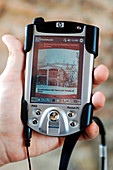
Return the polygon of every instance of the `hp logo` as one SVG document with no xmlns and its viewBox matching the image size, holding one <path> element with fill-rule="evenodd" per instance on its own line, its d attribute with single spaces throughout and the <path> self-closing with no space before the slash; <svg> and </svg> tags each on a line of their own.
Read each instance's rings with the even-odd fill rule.
<svg viewBox="0 0 113 170">
<path fill-rule="evenodd" d="M 59 28 L 64 28 L 64 22 L 56 22 L 56 27 Z"/>
</svg>

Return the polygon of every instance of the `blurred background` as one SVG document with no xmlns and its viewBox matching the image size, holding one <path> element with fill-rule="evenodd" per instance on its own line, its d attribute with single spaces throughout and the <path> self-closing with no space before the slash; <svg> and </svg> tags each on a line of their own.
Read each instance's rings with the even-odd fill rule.
<svg viewBox="0 0 113 170">
<path fill-rule="evenodd" d="M 24 42 L 24 29 L 26 25 L 32 23 L 33 19 L 40 16 L 45 18 L 45 20 L 67 20 L 86 23 L 96 25 L 100 28 L 101 46 L 99 53 L 99 57 L 95 61 L 95 66 L 96 66 L 102 63 L 106 65 L 109 69 L 110 73 L 109 79 L 104 83 L 97 88 L 96 87 L 96 91 L 101 90 L 105 94 L 106 98 L 106 103 L 104 108 L 94 113 L 94 115 L 98 115 L 102 120 L 105 126 L 107 133 L 108 157 L 108 169 L 111 170 L 113 169 L 113 118 L 113 57 L 113 0 L 101 0 L 103 1 L 95 0 L 36 0 L 0 0 L 0 37 L 5 34 L 11 34 L 15 36 L 19 39 Z M 91 141 L 86 141 L 78 142 L 77 146 L 73 153 L 69 166 L 69 170 L 99 170 L 98 149 L 98 145 L 100 141 L 99 135 L 97 138 Z M 61 148 L 38 157 L 32 158 L 32 162 L 33 170 L 41 169 L 42 170 L 54 170 L 58 169 L 59 160 L 60 156 Z M 7 61 L 8 53 L 7 49 L 0 38 L 0 74 L 2 73 L 5 67 Z M 27 160 L 19 162 L 10 164 L 11 165 L 6 165 L 0 168 L 0 170 L 10 170 L 14 169 L 19 170 L 27 170 L 28 168 Z"/>
</svg>

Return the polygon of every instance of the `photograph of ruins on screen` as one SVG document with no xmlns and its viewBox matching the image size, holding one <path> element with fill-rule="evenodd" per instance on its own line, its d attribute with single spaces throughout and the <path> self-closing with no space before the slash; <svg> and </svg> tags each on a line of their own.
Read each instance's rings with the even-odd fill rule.
<svg viewBox="0 0 113 170">
<path fill-rule="evenodd" d="M 55 95 L 55 92 L 60 95 L 61 90 L 63 92 L 62 88 L 63 89 L 65 89 L 64 92 L 64 94 L 66 90 L 68 93 L 69 94 L 77 94 L 78 78 L 79 52 L 79 50 L 61 49 L 41 49 L 38 51 L 38 55 L 37 74 L 37 78 L 36 93 L 40 93 L 41 92 L 47 94 L 47 93 L 51 94 L 54 93 Z M 52 90 L 54 89 L 58 89 L 57 90 Z"/>
</svg>

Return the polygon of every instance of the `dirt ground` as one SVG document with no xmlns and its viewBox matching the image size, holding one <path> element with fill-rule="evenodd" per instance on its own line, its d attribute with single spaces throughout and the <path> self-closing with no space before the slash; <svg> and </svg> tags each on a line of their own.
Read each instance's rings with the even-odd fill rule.
<svg viewBox="0 0 113 170">
<path fill-rule="evenodd" d="M 102 120 L 104 122 L 107 133 L 108 157 L 108 169 L 111 170 L 113 169 L 113 118 L 113 57 L 113 0 L 101 0 L 103 1 L 95 0 L 50 0 L 0 0 L 0 37 L 5 34 L 11 34 L 17 37 L 24 42 L 24 29 L 26 25 L 32 23 L 34 18 L 40 16 L 45 18 L 45 20 L 66 20 L 86 23 L 89 24 L 97 25 L 100 29 L 101 46 L 99 51 L 99 55 L 95 62 L 95 66 L 96 66 L 102 63 L 106 65 L 109 69 L 110 73 L 109 79 L 93 91 L 101 90 L 105 94 L 106 98 L 106 103 L 104 108 L 94 113 L 94 114 L 99 116 Z M 91 141 L 85 141 L 79 142 L 75 149 L 69 166 L 69 170 L 99 170 L 98 151 L 98 145 L 100 141 L 99 136 L 97 138 Z M 34 170 L 40 169 L 43 170 L 47 169 L 48 170 L 58 169 L 59 158 L 60 154 L 61 148 L 46 154 L 39 157 L 32 158 L 32 165 Z M 8 53 L 7 49 L 3 43 L 0 38 L 0 75 L 5 67 L 7 61 Z M 1 167 L 0 170 L 10 170 L 14 169 L 19 170 L 27 170 L 28 168 L 27 161 L 20 161 L 22 162 L 15 163 Z"/>
</svg>

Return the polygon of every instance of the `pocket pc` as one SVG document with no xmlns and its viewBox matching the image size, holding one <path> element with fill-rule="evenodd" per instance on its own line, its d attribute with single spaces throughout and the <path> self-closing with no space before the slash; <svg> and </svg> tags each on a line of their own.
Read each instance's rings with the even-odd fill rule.
<svg viewBox="0 0 113 170">
<path fill-rule="evenodd" d="M 43 18 L 36 18 L 33 24 L 27 25 L 25 32 L 25 45 L 24 49 L 26 54 L 26 66 L 25 79 L 24 100 L 26 101 L 28 108 L 28 126 L 32 129 L 40 133 L 51 136 L 66 136 L 80 131 L 84 129 L 91 123 L 92 119 L 93 112 L 92 97 L 92 76 L 94 64 L 94 59 L 98 54 L 98 48 L 99 28 L 81 23 L 64 21 L 51 21 L 45 22 Z"/>
</svg>

